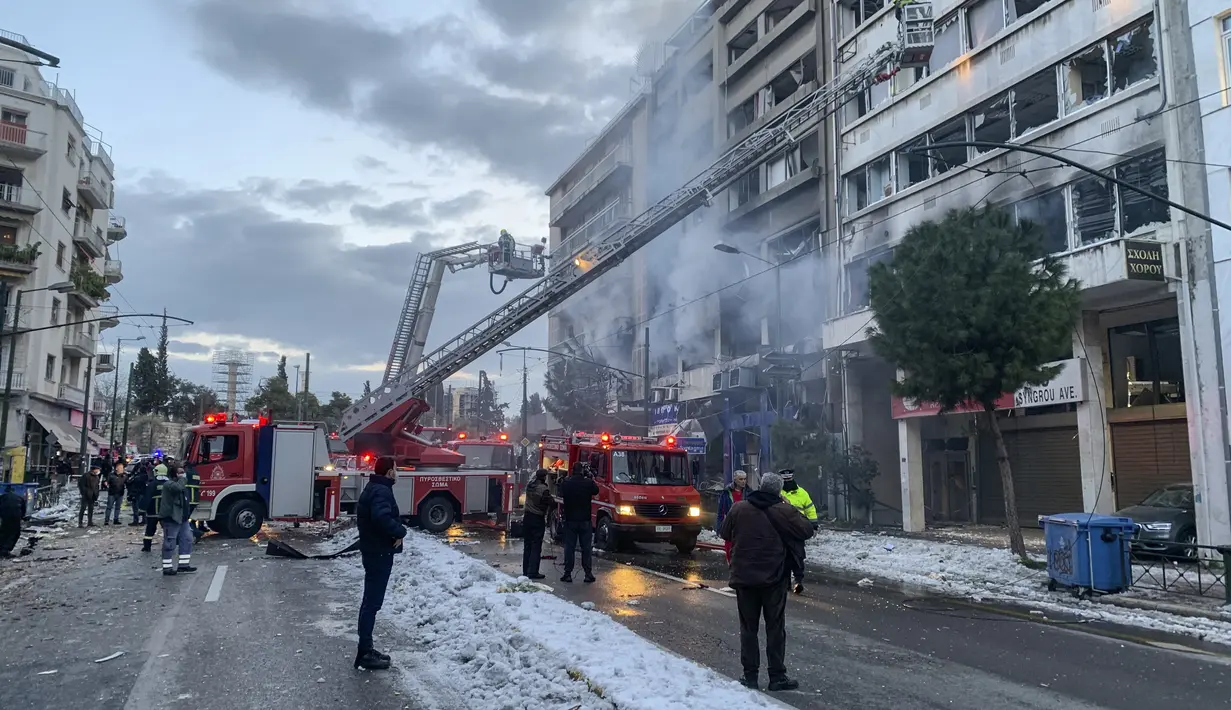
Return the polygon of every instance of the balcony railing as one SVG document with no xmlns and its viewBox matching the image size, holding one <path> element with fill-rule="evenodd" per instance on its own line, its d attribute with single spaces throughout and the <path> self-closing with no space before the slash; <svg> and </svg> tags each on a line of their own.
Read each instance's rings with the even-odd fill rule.
<svg viewBox="0 0 1231 710">
<path fill-rule="evenodd" d="M 24 369 L 19 365 L 15 364 L 12 376 L 11 387 L 12 391 L 25 391 L 26 385 L 24 374 Z M 3 387 L 7 374 L 7 370 L 8 364 L 7 360 L 0 360 L 0 387 Z"/>
<path fill-rule="evenodd" d="M 95 349 L 95 341 L 93 333 L 69 330 L 65 333 L 64 340 L 64 346 L 86 354 L 87 357 L 93 356 Z"/>
<path fill-rule="evenodd" d="M 76 118 L 78 122 L 84 126 L 84 117 L 77 103 L 71 93 L 53 83 L 44 81 L 44 87 L 46 91 L 45 95 L 52 99 L 57 103 L 66 108 Z"/>
<path fill-rule="evenodd" d="M 553 263 L 570 259 L 589 244 L 597 241 L 612 230 L 627 223 L 633 217 L 631 203 L 624 201 L 618 201 L 605 208 L 569 235 L 551 254 Z"/>
<path fill-rule="evenodd" d="M 107 181 L 94 174 L 92 168 L 88 173 L 84 172 L 79 178 L 78 185 L 78 192 L 94 209 L 109 209 L 111 205 L 111 186 Z"/>
<path fill-rule="evenodd" d="M 127 236 L 126 223 L 126 219 L 122 216 L 110 215 L 107 232 L 108 238 L 114 241 L 121 240 Z"/>
<path fill-rule="evenodd" d="M 0 183 L 0 203 L 0 207 L 8 206 L 10 209 L 14 207 L 25 208 L 33 213 L 41 210 L 41 205 L 37 200 L 37 196 L 31 191 L 24 190 L 20 184 L 6 183 Z"/>
<path fill-rule="evenodd" d="M 40 251 L 39 243 L 35 243 L 24 247 L 18 247 L 14 245 L 0 244 L 0 264 L 13 265 L 21 267 L 28 267 L 32 270 L 36 264 Z"/>
<path fill-rule="evenodd" d="M 78 406 L 84 406 L 86 396 L 86 392 L 82 389 L 66 384 L 61 384 L 59 387 L 58 399 L 69 402 Z"/>
<path fill-rule="evenodd" d="M 620 165 L 630 165 L 632 161 L 632 152 L 630 143 L 621 142 L 594 165 L 551 209 L 550 220 L 553 224 L 568 210 L 572 208 L 616 170 Z"/>
<path fill-rule="evenodd" d="M 107 283 L 112 284 L 117 283 L 123 279 L 122 266 L 122 262 L 119 260 L 106 259 L 104 266 L 104 277 Z"/>
<path fill-rule="evenodd" d="M 8 146 L 20 149 L 24 152 L 43 153 L 47 151 L 47 135 L 43 132 L 31 130 L 27 125 L 5 121 L 0 121 L 0 147 Z"/>
<path fill-rule="evenodd" d="M 31 318 L 33 311 L 33 305 L 23 305 L 17 315 L 16 328 L 26 328 L 31 326 Z M 4 319 L 4 328 L 6 332 L 14 328 L 14 305 L 10 303 L 3 313 Z M 3 370 L 0 370 L 0 378 L 3 378 Z"/>
<path fill-rule="evenodd" d="M 106 252 L 106 245 L 100 230 L 82 219 L 78 219 L 75 224 L 74 231 L 74 241 L 80 244 L 92 257 L 97 258 L 105 256 Z"/>
<path fill-rule="evenodd" d="M 92 160 L 100 163 L 106 167 L 108 175 L 114 176 L 114 166 L 110 152 L 110 146 L 98 139 L 87 136 L 83 136 L 83 144 Z"/>
</svg>

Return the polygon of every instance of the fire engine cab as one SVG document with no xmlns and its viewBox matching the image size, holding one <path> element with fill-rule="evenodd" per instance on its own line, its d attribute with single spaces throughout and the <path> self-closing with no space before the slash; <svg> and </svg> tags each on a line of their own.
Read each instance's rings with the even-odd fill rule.
<svg viewBox="0 0 1231 710">
<path fill-rule="evenodd" d="M 613 552 L 627 542 L 662 542 L 674 544 L 682 554 L 688 554 L 695 548 L 701 525 L 700 495 L 691 483 L 687 453 L 676 446 L 672 436 L 662 440 L 646 437 L 579 432 L 569 436 L 544 435 L 540 440 L 541 466 L 550 472 L 549 481 L 554 495 L 560 480 L 579 464 L 595 479 L 600 491 L 591 504 L 596 546 Z M 564 531 L 557 510 L 550 513 L 549 529 L 558 540 Z"/>
<path fill-rule="evenodd" d="M 445 447 L 465 457 L 465 462 L 460 465 L 462 469 L 486 468 L 507 471 L 514 471 L 516 467 L 516 458 L 513 445 L 509 440 L 509 435 L 503 432 L 495 435 L 481 435 L 473 438 L 465 432 L 459 432 L 456 438 L 445 443 Z"/>
<path fill-rule="evenodd" d="M 298 422 L 271 422 L 265 417 L 242 420 L 228 419 L 225 414 L 211 414 L 199 425 L 190 428 L 184 438 L 180 456 L 185 465 L 194 469 L 200 481 L 200 501 L 191 519 L 204 521 L 214 531 L 235 538 L 251 537 L 270 519 L 296 521 L 322 518 L 332 520 L 338 515 L 338 479 L 330 460 L 325 428 L 321 424 Z"/>
</svg>

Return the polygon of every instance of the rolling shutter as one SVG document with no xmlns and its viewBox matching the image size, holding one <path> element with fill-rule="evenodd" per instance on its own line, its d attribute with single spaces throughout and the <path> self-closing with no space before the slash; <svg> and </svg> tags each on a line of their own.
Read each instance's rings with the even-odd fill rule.
<svg viewBox="0 0 1231 710">
<path fill-rule="evenodd" d="M 1019 520 L 1024 527 L 1037 526 L 1037 516 L 1068 512 L 1079 512 L 1084 509 L 1081 486 L 1080 456 L 1076 427 L 1025 430 L 1014 432 L 1004 432 L 1014 483 Z M 994 465 L 990 473 L 998 477 L 999 471 Z"/>
<path fill-rule="evenodd" d="M 1124 508 L 1141 502 L 1151 491 L 1168 484 L 1192 482 L 1191 466 L 1189 452 L 1187 420 L 1175 419 L 1112 423 L 1111 427 L 1115 473 L 1116 508 Z"/>
</svg>

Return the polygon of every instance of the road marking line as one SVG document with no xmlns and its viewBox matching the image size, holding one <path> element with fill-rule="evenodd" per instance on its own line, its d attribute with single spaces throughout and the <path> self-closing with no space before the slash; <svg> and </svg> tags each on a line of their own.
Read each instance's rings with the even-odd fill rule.
<svg viewBox="0 0 1231 710">
<path fill-rule="evenodd" d="M 631 565 L 623 563 L 616 563 L 625 566 L 630 567 L 657 577 L 689 585 L 724 596 L 731 598 L 736 598 L 735 594 L 697 582 L 688 580 L 650 569 L 635 565 Z M 615 560 L 608 560 L 613 562 Z"/>
<path fill-rule="evenodd" d="M 220 565 L 216 570 L 204 600 L 206 602 L 216 602 L 219 600 L 227 570 L 227 565 Z"/>
</svg>

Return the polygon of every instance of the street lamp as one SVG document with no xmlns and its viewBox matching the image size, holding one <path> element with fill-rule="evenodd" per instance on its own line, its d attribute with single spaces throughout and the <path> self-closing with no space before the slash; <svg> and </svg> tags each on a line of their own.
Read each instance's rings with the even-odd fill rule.
<svg viewBox="0 0 1231 710">
<path fill-rule="evenodd" d="M 503 345 L 510 349 L 521 350 L 523 357 L 522 380 L 523 398 L 521 410 L 522 437 L 520 441 L 519 468 L 526 469 L 526 451 L 528 439 L 528 381 L 527 348 L 521 348 L 512 344 L 508 341 L 502 341 Z"/>
<path fill-rule="evenodd" d="M 6 369 L 3 396 L 3 409 L 0 413 L 0 447 L 7 449 L 7 432 L 14 367 L 14 352 L 17 342 L 15 336 L 11 341 L 8 350 L 8 361 Z M 64 281 L 51 284 L 47 286 L 33 289 L 19 289 L 15 291 L 12 335 L 21 335 L 19 323 L 22 294 L 43 291 L 55 291 L 59 293 L 65 293 L 75 289 L 75 285 L 70 281 Z M 5 319 L 4 314 L 0 314 L 0 333 L 3 329 Z"/>
<path fill-rule="evenodd" d="M 129 342 L 144 341 L 146 336 L 140 336 L 133 338 L 117 338 L 116 355 L 113 365 L 116 373 L 111 406 L 110 427 L 110 436 L 109 441 L 114 450 L 116 442 L 116 423 L 118 412 L 117 408 L 118 394 L 118 382 L 120 374 L 120 370 L 121 346 L 123 342 Z"/>
</svg>

